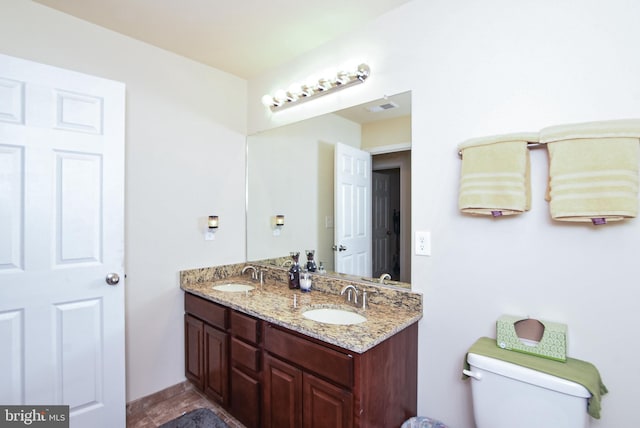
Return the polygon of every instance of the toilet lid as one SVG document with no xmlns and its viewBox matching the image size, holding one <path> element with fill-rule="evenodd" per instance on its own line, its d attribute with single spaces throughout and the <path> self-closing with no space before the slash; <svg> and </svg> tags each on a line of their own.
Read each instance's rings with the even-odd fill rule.
<svg viewBox="0 0 640 428">
<path fill-rule="evenodd" d="M 584 398 L 588 398 L 592 396 L 587 389 L 581 384 L 525 367 L 505 361 L 469 352 L 467 355 L 467 361 L 472 369 L 476 368 L 484 370 L 516 380 L 528 383 L 569 395 Z"/>
</svg>

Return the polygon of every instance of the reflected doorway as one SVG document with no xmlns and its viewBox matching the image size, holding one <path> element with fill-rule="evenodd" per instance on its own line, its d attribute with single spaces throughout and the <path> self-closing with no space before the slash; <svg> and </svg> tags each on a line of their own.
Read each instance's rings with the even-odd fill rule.
<svg viewBox="0 0 640 428">
<path fill-rule="evenodd" d="M 373 171 L 372 176 L 372 265 L 373 277 L 379 277 L 387 272 L 393 280 L 399 280 L 400 272 L 400 168 Z"/>
<path fill-rule="evenodd" d="M 372 275 L 377 278 L 386 273 L 391 274 L 391 280 L 409 282 L 411 277 L 410 256 L 411 192 L 410 187 L 411 173 L 410 169 L 411 161 L 411 150 L 374 155 L 372 163 Z"/>
</svg>

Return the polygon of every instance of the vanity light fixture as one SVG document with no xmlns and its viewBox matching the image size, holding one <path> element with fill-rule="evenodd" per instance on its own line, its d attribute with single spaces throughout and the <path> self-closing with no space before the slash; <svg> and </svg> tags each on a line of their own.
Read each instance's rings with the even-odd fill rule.
<svg viewBox="0 0 640 428">
<path fill-rule="evenodd" d="M 205 240 L 214 240 L 215 238 L 215 233 L 218 229 L 219 225 L 219 217 L 215 215 L 211 215 L 213 216 L 208 216 L 207 226 L 208 226 L 206 231 L 205 232 Z"/>
<path fill-rule="evenodd" d="M 262 103 L 273 111 L 275 111 L 298 104 L 341 89 L 362 83 L 370 76 L 370 69 L 368 65 L 363 63 L 358 66 L 356 70 L 350 71 L 343 70 L 329 76 L 322 77 L 318 79 L 314 79 L 310 82 L 302 85 L 292 85 L 288 91 L 278 90 L 272 95 L 267 94 L 262 97 Z"/>
<path fill-rule="evenodd" d="M 282 228 L 284 226 L 284 222 L 285 216 L 283 215 L 276 215 L 274 218 L 274 222 L 273 235 L 275 236 L 279 236 Z"/>
</svg>

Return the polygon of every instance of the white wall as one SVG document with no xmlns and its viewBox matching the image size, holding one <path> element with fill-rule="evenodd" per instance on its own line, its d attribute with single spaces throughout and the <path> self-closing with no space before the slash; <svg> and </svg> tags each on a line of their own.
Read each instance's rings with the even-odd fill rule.
<svg viewBox="0 0 640 428">
<path fill-rule="evenodd" d="M 640 28 L 637 24 L 640 3 L 630 0 L 591 1 L 577 0 L 527 2 L 508 0 L 471 1 L 467 0 L 417 0 L 386 15 L 360 31 L 314 51 L 249 83 L 249 130 L 260 130 L 411 89 L 412 95 L 413 229 L 432 231 L 433 257 L 412 257 L 412 280 L 414 289 L 424 294 L 424 319 L 420 322 L 419 365 L 419 413 L 442 419 L 453 428 L 473 427 L 469 386 L 459 378 L 466 348 L 481 336 L 494 336 L 494 321 L 503 313 L 527 315 L 566 323 L 569 327 L 569 355 L 597 365 L 610 392 L 604 397 L 602 419 L 593 422 L 592 427 L 631 427 L 637 424 L 636 408 L 640 398 L 634 374 L 640 347 L 635 339 L 635 326 L 640 324 L 637 256 L 640 252 L 640 219 L 598 227 L 551 222 L 544 196 L 547 174 L 547 158 L 544 150 L 532 151 L 533 209 L 522 216 L 497 220 L 460 216 L 456 206 L 460 165 L 456 145 L 467 138 L 517 131 L 536 131 L 547 125 L 640 116 Z M 344 61 L 351 55 L 363 56 L 372 68 L 371 77 L 363 84 L 274 115 L 259 105 L 262 94 Z"/>
<path fill-rule="evenodd" d="M 244 261 L 244 156 L 246 128 L 246 81 L 76 19 L 30 1 L 18 0 L 1 0 L 0 5 L 0 52 L 7 54 L 124 82 L 126 86 L 126 327 L 127 402 L 184 381 L 183 300 L 178 281 L 178 272 L 183 269 Z M 220 228 L 215 241 L 204 241 L 203 232 L 208 214 L 220 215 Z"/>
</svg>

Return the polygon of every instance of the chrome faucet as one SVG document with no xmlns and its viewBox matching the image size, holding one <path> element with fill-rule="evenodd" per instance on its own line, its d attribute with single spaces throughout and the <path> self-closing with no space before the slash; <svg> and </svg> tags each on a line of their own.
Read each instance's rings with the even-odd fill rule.
<svg viewBox="0 0 640 428">
<path fill-rule="evenodd" d="M 362 290 L 361 293 L 361 308 L 364 310 L 369 308 L 369 301 L 368 297 L 371 293 L 377 296 L 378 292 L 378 291 L 374 289 L 370 289 L 368 290 Z"/>
<path fill-rule="evenodd" d="M 292 265 L 293 265 L 293 261 L 289 259 L 287 260 L 285 260 L 281 265 L 282 267 L 286 267 Z"/>
<path fill-rule="evenodd" d="M 355 305 L 359 304 L 358 303 L 358 291 L 357 289 L 354 285 L 350 284 L 346 286 L 341 290 L 340 295 L 345 295 L 346 292 L 346 296 L 345 298 L 347 302 L 352 303 Z"/>
<path fill-rule="evenodd" d="M 241 274 L 244 274 L 246 271 L 251 270 L 252 270 L 251 277 L 253 280 L 257 279 L 257 269 L 253 266 L 251 265 L 247 265 L 242 269 Z"/>
<path fill-rule="evenodd" d="M 391 275 L 388 273 L 383 273 L 379 278 L 379 283 L 383 284 L 385 280 L 391 280 Z"/>
<path fill-rule="evenodd" d="M 252 280 L 257 280 L 259 279 L 261 287 L 264 283 L 264 272 L 251 265 L 247 265 L 242 269 L 241 274 L 245 274 L 244 273 L 249 270 L 252 270 L 251 275 Z"/>
</svg>

